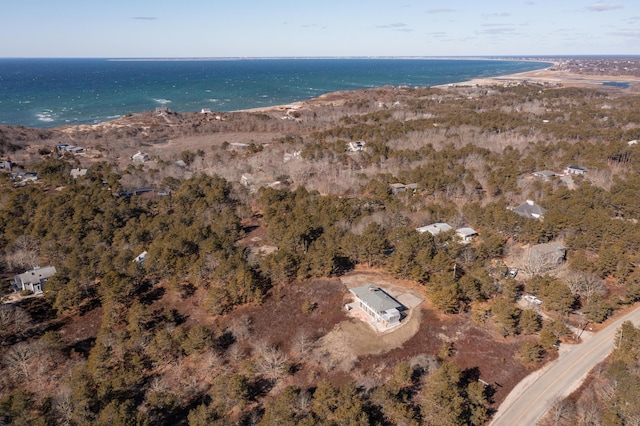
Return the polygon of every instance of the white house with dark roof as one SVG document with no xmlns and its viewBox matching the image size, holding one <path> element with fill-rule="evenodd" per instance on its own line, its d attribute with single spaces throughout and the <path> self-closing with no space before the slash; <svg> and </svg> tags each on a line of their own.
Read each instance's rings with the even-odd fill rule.
<svg viewBox="0 0 640 426">
<path fill-rule="evenodd" d="M 567 175 L 582 175 L 587 173 L 587 169 L 582 167 L 575 166 L 569 165 L 571 166 L 567 166 L 564 170 L 564 174 Z"/>
<path fill-rule="evenodd" d="M 535 219 L 540 220 L 543 216 L 546 211 L 547 210 L 538 205 L 532 200 L 526 200 L 526 202 L 516 207 L 508 207 L 508 209 L 521 216 L 530 219 Z"/>
<path fill-rule="evenodd" d="M 36 267 L 32 270 L 27 271 L 14 277 L 12 284 L 16 291 L 27 290 L 36 294 L 38 293 L 42 293 L 44 289 L 44 283 L 52 276 L 56 274 L 56 268 L 53 266 L 47 266 L 45 267 Z"/>
<path fill-rule="evenodd" d="M 401 317 L 400 310 L 404 310 L 404 306 L 379 287 L 371 285 L 367 285 L 350 289 L 356 300 L 356 305 L 369 315 L 375 323 L 380 323 L 385 326 L 391 327 L 399 324 Z"/>
<path fill-rule="evenodd" d="M 439 233 L 451 231 L 453 229 L 449 224 L 445 223 L 436 223 L 417 228 L 416 229 L 417 231 L 421 233 L 428 232 L 432 234 L 434 236 L 438 235 Z"/>
</svg>

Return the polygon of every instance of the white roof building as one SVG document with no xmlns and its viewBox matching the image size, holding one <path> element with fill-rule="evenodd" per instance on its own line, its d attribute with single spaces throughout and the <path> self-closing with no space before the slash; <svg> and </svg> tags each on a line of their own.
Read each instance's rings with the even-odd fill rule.
<svg viewBox="0 0 640 426">
<path fill-rule="evenodd" d="M 422 233 L 427 232 L 431 233 L 433 236 L 437 235 L 442 232 L 447 232 L 452 230 L 453 228 L 449 225 L 446 223 L 435 223 L 429 225 L 418 228 L 416 228 L 417 231 Z"/>
</svg>

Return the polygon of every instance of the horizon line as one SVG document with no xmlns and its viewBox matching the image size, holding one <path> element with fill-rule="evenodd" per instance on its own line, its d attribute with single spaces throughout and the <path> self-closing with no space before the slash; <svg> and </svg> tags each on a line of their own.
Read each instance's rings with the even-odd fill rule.
<svg viewBox="0 0 640 426">
<path fill-rule="evenodd" d="M 425 55 L 400 55 L 396 56 L 386 55 L 356 55 L 334 56 L 222 56 L 218 57 L 204 56 L 200 57 L 192 56 L 179 57 L 181 56 L 151 57 L 73 57 L 53 56 L 49 57 L 45 56 L 24 57 L 14 56 L 0 57 L 0 60 L 9 59 L 96 59 L 114 61 L 203 61 L 226 60 L 266 60 L 289 59 L 453 59 L 510 59 L 514 58 L 521 59 L 547 59 L 570 58 L 609 58 L 640 57 L 638 54 L 578 54 L 576 55 L 433 55 L 429 56 Z"/>
</svg>

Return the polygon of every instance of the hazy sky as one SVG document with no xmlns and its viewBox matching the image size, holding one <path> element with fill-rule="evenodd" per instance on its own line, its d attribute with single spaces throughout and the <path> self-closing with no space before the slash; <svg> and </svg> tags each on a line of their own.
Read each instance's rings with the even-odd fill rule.
<svg viewBox="0 0 640 426">
<path fill-rule="evenodd" d="M 300 56 L 423 56 L 640 54 L 640 0 L 451 0 L 447 1 L 425 0 L 226 0 L 4 0 L 0 14 L 0 57 L 221 57 Z"/>
</svg>

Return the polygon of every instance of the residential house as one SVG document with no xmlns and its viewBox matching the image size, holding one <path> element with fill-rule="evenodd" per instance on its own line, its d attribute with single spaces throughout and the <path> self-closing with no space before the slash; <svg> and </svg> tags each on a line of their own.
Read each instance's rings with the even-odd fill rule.
<svg viewBox="0 0 640 426">
<path fill-rule="evenodd" d="M 406 191 L 406 187 L 404 184 L 400 183 L 394 183 L 389 185 L 390 187 L 391 193 L 394 195 L 398 195 L 396 194 L 402 193 Z"/>
<path fill-rule="evenodd" d="M 146 257 L 148 253 L 147 251 L 144 251 L 141 253 L 133 259 L 133 262 L 138 263 L 136 264 L 142 265 L 146 259 Z"/>
<path fill-rule="evenodd" d="M 131 196 L 135 196 L 147 193 L 153 192 L 155 188 L 153 187 L 141 187 L 130 190 L 122 191 L 118 193 L 118 196 L 123 196 L 127 197 Z"/>
<path fill-rule="evenodd" d="M 74 154 L 80 154 L 84 152 L 84 148 L 77 146 L 68 146 L 64 149 L 68 152 Z"/>
<path fill-rule="evenodd" d="M 536 204 L 531 200 L 526 200 L 526 202 L 516 207 L 508 207 L 508 209 L 521 216 L 530 219 L 536 219 L 540 220 L 543 216 L 546 211 L 546 209 Z"/>
<path fill-rule="evenodd" d="M 202 114 L 210 114 L 211 112 L 210 108 L 202 108 L 201 111 Z"/>
<path fill-rule="evenodd" d="M 417 183 L 406 184 L 406 185 L 402 183 L 392 183 L 394 184 L 390 184 L 390 189 L 392 194 L 395 195 L 408 191 L 415 193 L 418 187 Z"/>
<path fill-rule="evenodd" d="M 406 308 L 402 304 L 397 301 L 382 289 L 371 285 L 358 287 L 349 290 L 355 297 L 357 306 L 370 316 L 375 323 L 379 323 L 387 327 L 399 325 L 401 317 L 400 311 Z"/>
<path fill-rule="evenodd" d="M 76 178 L 84 176 L 88 173 L 88 169 L 73 168 L 75 169 L 71 169 L 70 174 L 73 178 L 74 179 L 78 179 Z"/>
<path fill-rule="evenodd" d="M 366 143 L 363 141 L 353 141 L 355 142 L 351 142 L 347 143 L 346 150 L 348 152 L 352 152 L 363 151 Z"/>
<path fill-rule="evenodd" d="M 149 154 L 139 151 L 131 157 L 131 160 L 134 162 L 139 163 L 143 163 L 149 160 L 150 158 Z"/>
<path fill-rule="evenodd" d="M 285 163 L 293 160 L 297 160 L 301 159 L 301 151 L 297 150 L 299 151 L 295 151 L 292 153 L 285 153 L 283 157 L 283 162 L 285 162 Z"/>
<path fill-rule="evenodd" d="M 245 149 L 249 148 L 250 144 L 246 143 L 238 142 L 231 142 L 229 145 L 232 147 L 236 148 Z"/>
<path fill-rule="evenodd" d="M 587 173 L 587 169 L 585 168 L 580 167 L 576 166 L 567 166 L 564 170 L 564 174 L 567 175 L 582 175 Z"/>
<path fill-rule="evenodd" d="M 553 177 L 558 176 L 558 174 L 552 171 L 548 170 L 544 170 L 540 171 L 536 171 L 531 174 L 535 177 L 541 178 L 545 181 L 549 180 Z"/>
<path fill-rule="evenodd" d="M 240 183 L 244 186 L 249 186 L 249 185 L 253 184 L 254 180 L 253 176 L 249 174 L 243 174 L 240 179 Z"/>
<path fill-rule="evenodd" d="M 44 283 L 52 276 L 56 273 L 56 268 L 53 266 L 47 266 L 45 267 L 36 267 L 32 270 L 27 271 L 21 274 L 15 276 L 12 282 L 15 291 L 30 291 L 36 294 L 44 292 Z"/>
<path fill-rule="evenodd" d="M 435 236 L 441 233 L 442 232 L 447 232 L 452 230 L 453 228 L 449 225 L 446 223 L 436 223 L 418 228 L 416 228 L 417 231 L 421 233 L 428 232 Z"/>
<path fill-rule="evenodd" d="M 549 242 L 551 243 L 540 244 L 532 246 L 529 251 L 528 261 L 529 265 L 540 264 L 552 265 L 564 262 L 566 255 L 566 248 L 561 242 Z"/>
<path fill-rule="evenodd" d="M 456 229 L 456 234 L 464 244 L 471 242 L 478 234 L 473 228 L 467 227 L 464 227 Z"/>
</svg>

